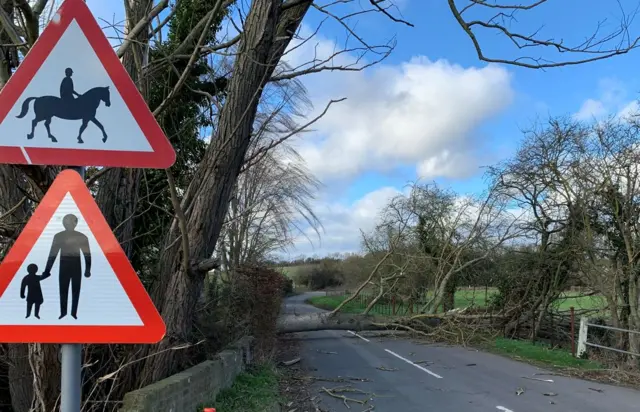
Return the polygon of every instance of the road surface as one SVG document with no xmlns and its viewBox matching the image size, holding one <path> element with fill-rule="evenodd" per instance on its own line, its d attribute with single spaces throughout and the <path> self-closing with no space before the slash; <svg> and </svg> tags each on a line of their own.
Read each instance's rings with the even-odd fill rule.
<svg viewBox="0 0 640 412">
<path fill-rule="evenodd" d="M 320 397 L 321 411 L 423 412 L 427 411 L 450 412 L 546 412 L 550 411 L 573 412 L 623 412 L 640 411 L 640 392 L 634 390 L 552 375 L 544 375 L 545 370 L 496 355 L 465 348 L 418 344 L 405 339 L 341 331 L 319 331 L 296 334 L 302 343 L 301 354 L 303 365 L 315 379 L 311 389 L 312 395 Z M 310 297 L 318 294 L 313 292 L 288 298 L 284 308 L 287 313 L 306 313 L 322 311 L 303 302 Z M 349 391 L 334 394 L 361 400 L 370 398 L 366 404 L 348 402 L 350 409 L 345 407 L 344 400 L 333 397 L 322 389 L 345 388 Z M 553 380 L 548 382 L 534 379 Z M 363 392 L 353 392 L 353 388 Z"/>
</svg>

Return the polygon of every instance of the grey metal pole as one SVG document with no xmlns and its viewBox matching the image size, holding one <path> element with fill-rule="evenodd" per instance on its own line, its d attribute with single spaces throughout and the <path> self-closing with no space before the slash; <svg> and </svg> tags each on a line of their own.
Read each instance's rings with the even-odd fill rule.
<svg viewBox="0 0 640 412">
<path fill-rule="evenodd" d="M 81 412 L 81 393 L 82 345 L 80 344 L 63 344 L 61 349 L 62 355 L 61 384 L 61 412 Z"/>
<path fill-rule="evenodd" d="M 61 351 L 61 361 L 62 365 L 61 372 L 61 412 L 81 412 L 82 385 L 81 375 L 82 369 L 82 344 L 62 344 Z M 78 172 L 84 180 L 85 174 L 85 167 L 69 167 Z"/>
</svg>

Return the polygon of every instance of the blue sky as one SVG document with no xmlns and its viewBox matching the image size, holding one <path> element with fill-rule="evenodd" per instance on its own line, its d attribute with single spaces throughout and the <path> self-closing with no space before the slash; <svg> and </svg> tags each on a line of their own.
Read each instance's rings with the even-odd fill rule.
<svg viewBox="0 0 640 412">
<path fill-rule="evenodd" d="M 499 109 L 493 111 L 468 132 L 468 137 L 465 141 L 473 153 L 472 166 L 463 161 L 453 167 L 469 170 L 459 176 L 445 176 L 435 173 L 425 178 L 451 187 L 460 193 L 479 192 L 484 188 L 481 166 L 492 164 L 512 154 L 522 137 L 522 130 L 530 126 L 536 120 L 543 120 L 551 116 L 576 114 L 590 98 L 596 110 L 583 110 L 582 115 L 587 116 L 619 111 L 637 98 L 638 82 L 635 73 L 640 55 L 636 52 L 606 60 L 582 65 L 538 70 L 509 66 L 499 66 L 508 72 L 512 98 Z M 367 208 L 379 208 L 396 190 L 401 191 L 406 184 L 421 176 L 417 173 L 415 162 L 397 162 L 392 169 L 378 170 L 374 167 L 343 179 L 341 175 L 323 179 L 327 187 L 320 209 L 326 231 L 325 237 L 310 247 L 306 239 L 290 254 L 308 253 L 321 255 L 332 252 L 358 250 L 358 228 L 371 228 L 375 220 L 375 214 Z M 383 65 L 399 66 L 419 56 L 424 56 L 433 62 L 441 59 L 466 69 L 487 67 L 486 63 L 479 61 L 470 40 L 456 22 L 446 2 L 404 0 L 401 13 L 416 26 L 409 27 L 376 17 L 359 19 L 358 32 L 368 39 L 384 39 L 397 35 L 397 48 Z M 620 20 L 620 10 L 615 1 L 595 1 L 553 0 L 535 13 L 519 13 L 518 22 L 511 28 L 521 27 L 527 33 L 544 24 L 543 37 L 564 38 L 568 44 L 577 42 L 593 33 L 599 21 L 608 20 L 601 28 L 603 33 L 615 30 Z M 484 50 L 492 57 L 516 57 L 518 52 L 498 35 L 480 35 Z M 344 38 L 343 30 L 336 26 L 324 23 L 322 35 L 328 38 Z M 312 12 L 304 22 L 311 27 L 318 23 L 322 15 Z M 634 1 L 622 1 L 623 8 L 633 13 Z M 311 76 L 303 81 L 313 90 L 315 79 Z M 632 28 L 632 33 L 640 34 L 636 23 Z M 536 57 L 545 51 L 536 51 Z M 558 60 L 564 56 L 552 55 Z"/>
<path fill-rule="evenodd" d="M 313 245 L 303 236 L 289 254 L 293 256 L 359 251 L 359 229 L 368 230 L 374 225 L 377 213 L 390 197 L 402 191 L 406 184 L 420 177 L 447 185 L 462 194 L 483 190 L 482 166 L 494 163 L 511 155 L 522 137 L 521 131 L 537 119 L 543 120 L 552 115 L 601 115 L 620 111 L 634 101 L 640 88 L 635 73 L 640 62 L 640 51 L 599 62 L 541 70 L 502 65 L 488 65 L 477 58 L 471 42 L 455 21 L 445 1 L 421 0 L 395 0 L 404 18 L 412 22 L 415 28 L 395 23 L 380 15 L 370 15 L 358 18 L 356 31 L 370 43 L 382 43 L 395 36 L 397 45 L 392 55 L 381 64 L 357 73 L 336 72 L 315 74 L 302 78 L 317 112 L 322 110 L 330 98 L 347 97 L 347 101 L 337 104 L 314 128 L 314 132 L 293 142 L 324 185 L 314 206 L 325 227 L 321 240 L 312 236 Z M 607 19 L 601 30 L 603 34 L 615 30 L 620 21 L 620 6 L 613 0 L 552 0 L 534 12 L 521 12 L 510 28 L 529 33 L 544 25 L 541 37 L 563 39 L 572 45 L 592 34 L 598 22 Z M 345 40 L 345 29 L 327 19 L 316 37 L 285 58 L 290 62 L 300 63 L 315 50 L 330 51 Z M 478 37 L 490 57 L 506 58 L 523 55 L 499 35 L 482 33 Z M 96 15 L 107 20 L 121 20 L 122 6 L 113 9 L 100 0 L 87 0 Z M 304 20 L 301 35 L 311 33 L 326 16 L 313 9 Z M 533 49 L 529 54 L 551 56 L 558 60 L 570 57 Z M 630 13 L 637 4 L 635 0 L 622 0 L 622 8 Z M 630 33 L 640 35 L 640 27 L 634 23 Z M 357 0 L 356 4 L 368 5 L 368 0 Z"/>
</svg>

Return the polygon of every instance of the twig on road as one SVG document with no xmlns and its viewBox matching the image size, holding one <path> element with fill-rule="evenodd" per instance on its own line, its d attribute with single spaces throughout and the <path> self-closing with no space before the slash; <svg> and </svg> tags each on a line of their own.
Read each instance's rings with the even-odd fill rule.
<svg viewBox="0 0 640 412">
<path fill-rule="evenodd" d="M 554 381 L 551 379 L 545 379 L 530 377 L 522 376 L 521 378 L 532 380 L 536 381 L 547 382 L 553 383 Z"/>
<path fill-rule="evenodd" d="M 392 372 L 400 370 L 397 368 L 387 368 L 383 366 L 379 366 L 379 367 L 375 368 L 382 371 L 390 371 Z"/>
<path fill-rule="evenodd" d="M 350 398 L 346 396 L 335 393 L 335 391 L 345 391 L 347 390 L 341 387 L 337 388 L 329 389 L 322 387 L 322 391 L 333 397 L 337 399 L 341 399 L 346 407 L 350 409 L 348 402 L 352 402 L 364 405 L 369 400 L 361 400 L 353 398 Z M 366 393 L 366 392 L 351 388 L 353 392 L 357 392 Z"/>
</svg>

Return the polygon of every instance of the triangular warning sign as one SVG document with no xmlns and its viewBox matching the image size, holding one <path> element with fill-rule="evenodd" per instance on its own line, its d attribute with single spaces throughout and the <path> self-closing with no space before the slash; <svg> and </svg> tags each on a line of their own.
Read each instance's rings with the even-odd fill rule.
<svg viewBox="0 0 640 412">
<path fill-rule="evenodd" d="M 169 168 L 175 161 L 175 152 L 87 6 L 84 0 L 65 0 L 55 15 L 0 93 L 0 163 L 54 165 L 129 167 L 140 168 Z"/>
<path fill-rule="evenodd" d="M 0 266 L 0 342 L 36 343 L 156 343 L 166 334 L 164 322 L 108 225 L 80 175 L 72 170 L 64 170 L 56 179 Z"/>
</svg>

